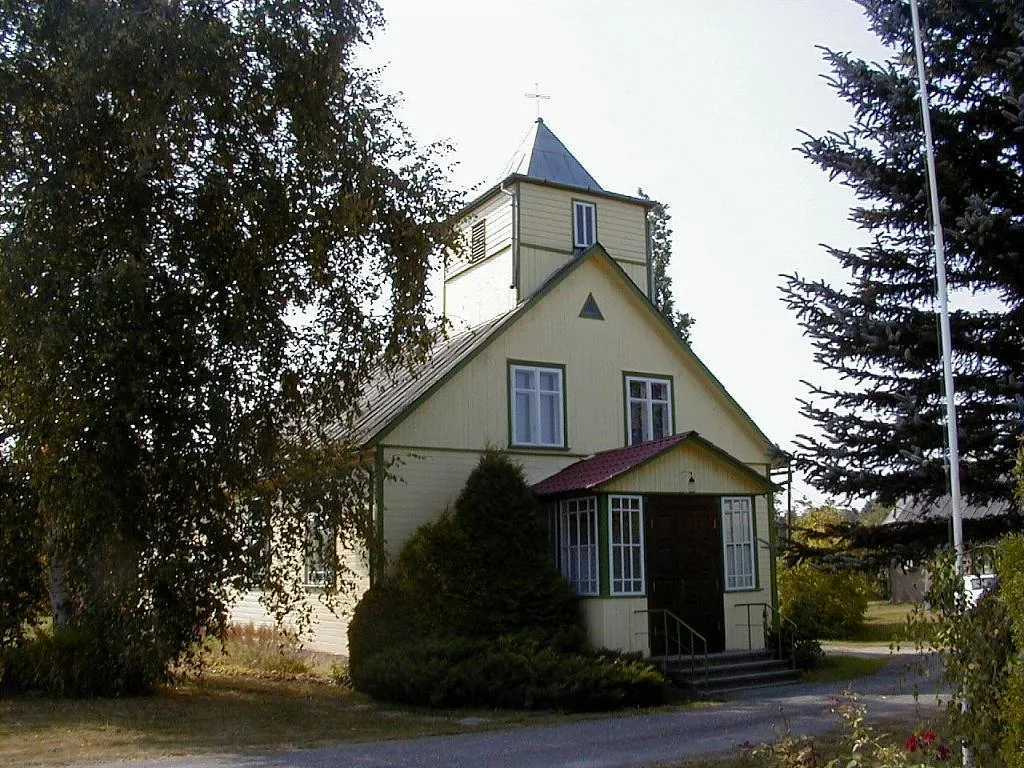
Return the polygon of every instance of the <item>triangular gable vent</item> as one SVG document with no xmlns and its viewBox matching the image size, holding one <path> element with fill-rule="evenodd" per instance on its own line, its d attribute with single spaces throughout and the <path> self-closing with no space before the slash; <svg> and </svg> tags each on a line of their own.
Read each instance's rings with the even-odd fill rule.
<svg viewBox="0 0 1024 768">
<path fill-rule="evenodd" d="M 600 320 L 604 320 L 603 314 L 602 314 L 592 293 L 589 293 L 579 314 L 580 318 Z"/>
</svg>

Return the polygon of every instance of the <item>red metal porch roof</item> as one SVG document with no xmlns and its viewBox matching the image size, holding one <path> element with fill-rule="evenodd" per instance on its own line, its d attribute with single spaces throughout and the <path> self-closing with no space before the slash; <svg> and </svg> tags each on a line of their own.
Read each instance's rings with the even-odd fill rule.
<svg viewBox="0 0 1024 768">
<path fill-rule="evenodd" d="M 682 433 L 621 448 L 612 449 L 596 453 L 569 466 L 532 486 L 536 494 L 542 496 L 592 489 L 616 477 L 633 469 L 661 453 L 697 435 L 693 430 Z"/>
</svg>

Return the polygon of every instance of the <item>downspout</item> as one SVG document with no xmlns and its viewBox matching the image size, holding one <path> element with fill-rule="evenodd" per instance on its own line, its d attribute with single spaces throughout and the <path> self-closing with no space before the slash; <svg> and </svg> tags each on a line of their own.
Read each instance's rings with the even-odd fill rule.
<svg viewBox="0 0 1024 768">
<path fill-rule="evenodd" d="M 653 250 L 650 223 L 649 212 L 646 208 L 644 213 L 645 221 L 646 259 L 647 287 L 647 297 L 650 302 L 654 304 L 654 291 L 653 258 L 652 259 Z"/>
<path fill-rule="evenodd" d="M 503 185 L 499 187 L 499 192 L 508 195 L 512 209 L 512 244 L 512 271 L 509 289 L 515 291 L 515 305 L 519 304 L 519 296 L 518 289 L 520 280 L 519 225 L 519 186 L 517 182 L 514 192 L 509 190 Z"/>
</svg>

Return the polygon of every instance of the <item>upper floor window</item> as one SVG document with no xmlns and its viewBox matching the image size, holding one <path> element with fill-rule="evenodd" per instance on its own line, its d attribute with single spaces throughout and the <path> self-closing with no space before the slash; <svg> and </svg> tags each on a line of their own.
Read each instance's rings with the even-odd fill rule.
<svg viewBox="0 0 1024 768">
<path fill-rule="evenodd" d="M 722 497 L 722 523 L 725 566 L 725 590 L 750 589 L 755 588 L 755 562 L 753 524 L 753 506 L 751 497 Z"/>
<path fill-rule="evenodd" d="M 470 252 L 471 260 L 475 262 L 483 258 L 486 251 L 486 219 L 480 219 L 472 225 L 471 232 L 471 243 Z"/>
<path fill-rule="evenodd" d="M 596 204 L 580 201 L 573 201 L 573 227 L 574 247 L 578 249 L 584 249 L 596 243 Z"/>
<path fill-rule="evenodd" d="M 563 368 L 516 364 L 510 366 L 511 444 L 520 446 L 565 447 L 565 441 L 563 388 L 564 378 Z"/>
<path fill-rule="evenodd" d="M 626 376 L 626 392 L 629 426 L 629 441 L 630 445 L 670 435 L 672 430 L 672 403 L 671 380 L 636 376 Z"/>
</svg>

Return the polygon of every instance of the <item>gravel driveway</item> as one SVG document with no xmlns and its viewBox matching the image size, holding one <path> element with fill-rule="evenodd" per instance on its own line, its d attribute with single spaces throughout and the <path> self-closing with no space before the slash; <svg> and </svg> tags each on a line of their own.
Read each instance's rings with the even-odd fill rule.
<svg viewBox="0 0 1024 768">
<path fill-rule="evenodd" d="M 599 719 L 555 725 L 397 741 L 356 744 L 264 755 L 182 758 L 108 764 L 104 768 L 392 768 L 419 766 L 426 768 L 627 768 L 732 752 L 739 743 L 769 741 L 786 728 L 796 734 L 814 735 L 838 728 L 838 719 L 828 711 L 833 697 L 850 688 L 866 706 L 871 718 L 903 717 L 911 719 L 926 714 L 944 700 L 933 660 L 922 676 L 917 654 L 891 654 L 888 648 L 833 645 L 828 651 L 886 658 L 886 666 L 876 675 L 847 684 L 800 684 L 748 691 L 705 707 L 677 711 Z"/>
</svg>

